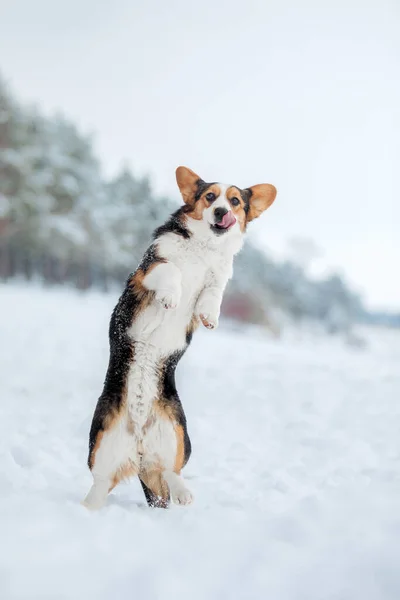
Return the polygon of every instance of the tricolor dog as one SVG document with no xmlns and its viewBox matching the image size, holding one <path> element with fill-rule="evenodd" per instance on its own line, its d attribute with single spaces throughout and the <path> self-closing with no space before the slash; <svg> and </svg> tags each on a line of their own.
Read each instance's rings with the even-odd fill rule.
<svg viewBox="0 0 400 600">
<path fill-rule="evenodd" d="M 178 504 L 190 504 L 193 498 L 180 473 L 190 457 L 191 449 L 185 416 L 175 383 L 175 368 L 190 343 L 193 334 L 201 322 L 209 330 L 217 327 L 224 288 L 231 276 L 234 256 L 241 248 L 247 224 L 268 208 L 276 197 L 276 188 L 268 183 L 244 189 L 219 183 L 207 183 L 187 167 L 179 167 L 176 172 L 177 182 L 185 204 L 154 232 L 154 239 L 137 270 L 131 275 L 112 315 L 109 328 L 110 358 L 103 391 L 96 406 L 90 431 L 88 464 L 93 476 L 93 484 L 83 503 L 89 508 L 98 509 L 105 504 L 109 492 L 123 479 L 138 475 L 149 506 L 167 507 L 171 499 Z"/>
</svg>

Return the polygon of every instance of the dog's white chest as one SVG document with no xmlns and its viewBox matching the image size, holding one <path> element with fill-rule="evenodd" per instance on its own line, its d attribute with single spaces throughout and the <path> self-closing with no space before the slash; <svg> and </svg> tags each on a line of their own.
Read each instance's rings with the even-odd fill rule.
<svg viewBox="0 0 400 600">
<path fill-rule="evenodd" d="M 156 289 L 154 301 L 136 316 L 129 331 L 134 345 L 134 357 L 128 376 L 128 404 L 130 416 L 138 430 L 143 428 L 150 414 L 153 402 L 159 393 L 160 373 L 166 358 L 183 350 L 186 346 L 187 333 L 194 313 L 197 301 L 203 289 L 209 283 L 210 273 L 220 269 L 230 269 L 231 265 L 217 249 L 200 242 L 195 243 L 191 240 L 181 240 L 174 236 L 164 235 L 158 245 L 159 255 L 172 264 L 161 263 L 153 268 L 149 282 L 150 289 Z M 167 297 L 172 298 L 175 286 L 179 286 L 179 298 L 176 307 L 166 309 L 162 302 L 158 301 L 156 295 L 165 292 Z M 179 278 L 174 281 L 177 271 Z"/>
</svg>

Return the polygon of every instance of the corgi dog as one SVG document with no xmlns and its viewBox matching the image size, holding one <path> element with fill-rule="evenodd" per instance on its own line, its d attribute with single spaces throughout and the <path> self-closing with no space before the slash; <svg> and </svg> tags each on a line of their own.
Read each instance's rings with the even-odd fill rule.
<svg viewBox="0 0 400 600">
<path fill-rule="evenodd" d="M 244 189 L 220 183 L 207 183 L 191 170 L 181 166 L 176 171 L 176 179 L 185 204 L 154 232 L 154 239 L 135 272 L 129 277 L 125 288 L 112 314 L 109 330 L 110 356 L 103 391 L 96 406 L 90 430 L 88 464 L 93 477 L 93 484 L 83 504 L 91 509 L 101 508 L 106 502 L 108 493 L 122 480 L 135 476 L 139 477 L 148 505 L 152 507 L 168 507 L 171 499 L 175 504 L 190 504 L 193 498 L 180 473 L 191 455 L 191 443 L 188 435 L 185 415 L 175 384 L 176 366 L 190 344 L 194 332 L 200 324 L 209 329 L 217 328 L 224 288 L 232 275 L 234 255 L 240 250 L 248 223 L 262 214 L 274 201 L 277 192 L 273 185 L 262 184 Z"/>
</svg>

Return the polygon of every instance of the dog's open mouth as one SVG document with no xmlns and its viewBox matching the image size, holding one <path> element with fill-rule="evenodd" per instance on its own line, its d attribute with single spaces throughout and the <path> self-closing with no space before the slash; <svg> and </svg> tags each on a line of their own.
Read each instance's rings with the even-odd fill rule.
<svg viewBox="0 0 400 600">
<path fill-rule="evenodd" d="M 230 210 L 229 212 L 225 213 L 220 221 L 212 226 L 212 228 L 215 232 L 220 233 L 227 231 L 236 223 L 236 219 Z"/>
</svg>

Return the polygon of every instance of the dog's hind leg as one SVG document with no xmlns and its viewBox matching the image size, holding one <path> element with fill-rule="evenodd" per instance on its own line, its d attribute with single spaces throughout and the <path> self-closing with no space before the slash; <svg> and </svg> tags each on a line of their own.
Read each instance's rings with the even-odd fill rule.
<svg viewBox="0 0 400 600">
<path fill-rule="evenodd" d="M 172 469 L 166 466 L 163 472 L 163 476 L 168 486 L 172 500 L 175 504 L 186 505 L 193 503 L 193 496 L 189 489 L 186 487 L 184 479 L 181 474 L 181 470 L 186 464 L 189 459 L 191 451 L 191 447 L 190 440 L 187 433 L 186 426 L 186 420 L 179 401 L 175 406 L 176 413 L 181 423 L 173 423 L 174 431 L 176 439 L 176 448 L 174 464 Z"/>
<path fill-rule="evenodd" d="M 170 497 L 175 504 L 186 505 L 193 503 L 193 495 L 185 485 L 183 477 L 171 471 L 164 471 L 163 473 L 155 472 L 147 476 L 142 474 L 139 477 L 147 502 L 150 507 L 168 508 L 170 503 Z M 146 485 L 145 481 L 152 486 L 152 489 Z"/>
<path fill-rule="evenodd" d="M 89 456 L 89 464 L 93 477 L 93 484 L 83 503 L 87 508 L 95 510 L 101 508 L 106 503 L 107 495 L 118 483 L 121 479 L 125 479 L 138 474 L 138 464 L 137 451 L 134 438 L 128 430 L 126 419 L 120 417 L 105 431 L 100 429 L 97 433 L 95 442 Z"/>
<path fill-rule="evenodd" d="M 140 481 L 149 507 L 156 508 L 168 508 L 170 503 L 170 496 L 168 484 L 166 482 L 161 471 L 162 470 L 156 470 L 142 471 L 139 476 Z"/>
</svg>

